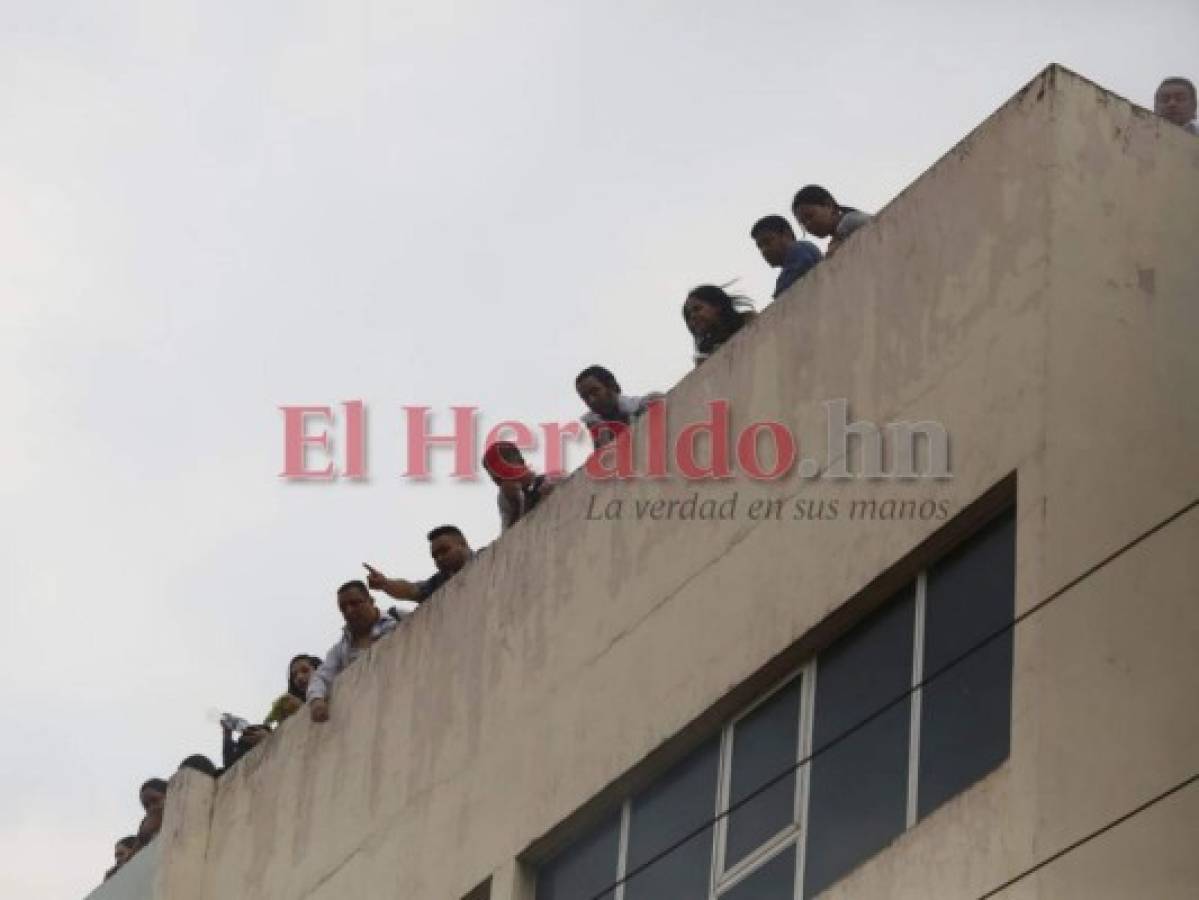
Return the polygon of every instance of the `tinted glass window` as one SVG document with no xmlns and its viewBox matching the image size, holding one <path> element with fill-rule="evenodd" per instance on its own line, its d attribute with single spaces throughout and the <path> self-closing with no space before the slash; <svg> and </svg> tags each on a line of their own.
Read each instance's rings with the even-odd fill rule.
<svg viewBox="0 0 1199 900">
<path fill-rule="evenodd" d="M 730 792 L 730 807 L 751 794 L 795 764 L 798 758 L 800 694 L 800 680 L 798 678 L 738 722 L 734 727 Z M 729 815 L 725 867 L 730 868 L 794 820 L 796 774 L 792 772 Z"/>
<path fill-rule="evenodd" d="M 905 829 L 910 725 L 910 698 L 906 699 L 815 758 L 811 768 L 807 853 L 805 860 L 805 896 L 812 897 L 883 847 Z M 817 659 L 813 748 L 815 752 L 904 693 L 911 686 L 914 631 L 914 593 L 911 587 L 836 643 Z"/>
<path fill-rule="evenodd" d="M 720 900 L 794 900 L 796 856 L 795 844 L 787 848 L 722 895 Z"/>
<path fill-rule="evenodd" d="M 644 863 L 712 820 L 716 810 L 719 743 L 713 739 L 632 801 L 626 868 L 628 876 Z M 709 825 L 703 831 L 629 879 L 625 886 L 625 900 L 660 900 L 667 897 L 679 900 L 703 900 L 708 896 L 714 829 Z"/>
<path fill-rule="evenodd" d="M 1011 709 L 1012 637 L 1011 630 L 937 676 L 922 690 L 918 810 L 922 817 L 998 766 L 1009 754 Z M 927 577 L 924 672 L 927 679 L 1012 621 L 1014 612 L 1015 542 L 1015 515 L 1009 513 L 932 569 Z"/>
<path fill-rule="evenodd" d="M 619 841 L 620 817 L 619 812 L 602 825 L 582 838 L 541 869 L 537 881 L 536 900 L 588 900 L 616 880 Z M 614 894 L 610 890 L 601 900 L 612 900 Z"/>
</svg>

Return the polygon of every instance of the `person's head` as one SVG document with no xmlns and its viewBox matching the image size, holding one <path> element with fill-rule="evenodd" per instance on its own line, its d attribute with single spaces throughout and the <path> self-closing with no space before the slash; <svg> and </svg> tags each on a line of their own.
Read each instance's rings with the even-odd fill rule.
<svg viewBox="0 0 1199 900">
<path fill-rule="evenodd" d="M 147 846 L 155 837 L 161 828 L 163 816 L 163 809 L 159 807 L 147 812 L 139 826 L 136 839 L 139 848 Z"/>
<path fill-rule="evenodd" d="M 618 401 L 621 395 L 621 387 L 610 370 L 598 365 L 591 365 L 584 369 L 576 378 L 575 384 L 578 395 L 590 411 L 600 416 L 615 416 L 619 411 Z"/>
<path fill-rule="evenodd" d="M 218 775 L 219 771 L 213 762 L 206 756 L 199 754 L 193 754 L 182 760 L 179 766 L 180 769 L 189 769 L 201 772 L 209 776 L 214 777 Z"/>
<path fill-rule="evenodd" d="M 785 262 L 787 252 L 796 241 L 796 237 L 790 223 L 783 216 L 771 215 L 758 220 L 751 230 L 751 236 L 764 259 L 772 267 L 781 267 Z"/>
<path fill-rule="evenodd" d="M 248 749 L 256 746 L 272 733 L 268 725 L 262 724 L 256 724 L 247 726 L 238 741 L 242 747 Z"/>
<path fill-rule="evenodd" d="M 712 285 L 701 285 L 692 290 L 687 297 L 683 307 L 683 318 L 689 330 L 695 338 L 698 349 L 708 353 L 737 332 L 745 322 L 745 315 L 735 307 L 733 298 L 722 288 Z"/>
<path fill-rule="evenodd" d="M 520 450 L 514 443 L 507 441 L 496 441 L 486 449 L 483 459 L 484 468 L 495 483 L 499 484 L 505 481 L 521 480 L 531 474 Z"/>
<path fill-rule="evenodd" d="M 1163 80 L 1155 93 L 1154 108 L 1156 114 L 1180 126 L 1185 126 L 1196 118 L 1196 89 L 1194 83 L 1185 77 L 1173 76 Z"/>
<path fill-rule="evenodd" d="M 300 654 L 295 656 L 290 660 L 288 668 L 288 693 L 300 700 L 306 699 L 307 688 L 312 675 L 320 666 L 322 662 L 319 658 L 306 654 Z"/>
<path fill-rule="evenodd" d="M 359 580 L 353 580 L 342 585 L 337 592 L 337 602 L 350 633 L 356 636 L 367 635 L 379 616 L 379 612 L 365 584 Z"/>
<path fill-rule="evenodd" d="M 149 812 L 154 809 L 161 809 L 165 803 L 167 788 L 167 782 L 160 778 L 151 778 L 142 785 L 139 791 L 139 798 L 144 811 Z"/>
<path fill-rule="evenodd" d="M 430 554 L 439 572 L 449 575 L 459 572 L 470 559 L 471 549 L 463 533 L 455 525 L 442 525 L 431 530 L 427 535 L 430 545 Z"/>
<path fill-rule="evenodd" d="M 792 210 L 797 221 L 807 233 L 823 238 L 833 235 L 843 211 L 829 191 L 818 185 L 807 185 L 799 190 L 793 199 Z"/>
<path fill-rule="evenodd" d="M 138 845 L 137 836 L 131 835 L 122 838 L 116 842 L 114 850 L 114 857 L 116 865 L 120 866 L 124 864 L 136 853 Z"/>
</svg>

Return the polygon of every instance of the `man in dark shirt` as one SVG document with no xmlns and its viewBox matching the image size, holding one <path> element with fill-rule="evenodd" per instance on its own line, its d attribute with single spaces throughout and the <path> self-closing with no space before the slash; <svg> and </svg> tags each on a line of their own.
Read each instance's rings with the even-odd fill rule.
<svg viewBox="0 0 1199 900">
<path fill-rule="evenodd" d="M 432 594 L 465 566 L 475 555 L 460 529 L 453 525 L 442 525 L 430 531 L 427 536 L 430 543 L 430 553 L 438 571 L 425 581 L 411 582 L 401 578 L 389 578 L 370 565 L 363 563 L 368 573 L 367 584 L 373 590 L 380 590 L 392 598 L 420 603 L 429 598 Z"/>
<path fill-rule="evenodd" d="M 773 296 L 777 297 L 798 280 L 822 259 L 821 251 L 814 243 L 797 240 L 790 223 L 783 216 L 771 215 L 758 220 L 751 230 L 751 236 L 766 262 L 772 267 L 781 269 Z"/>
</svg>

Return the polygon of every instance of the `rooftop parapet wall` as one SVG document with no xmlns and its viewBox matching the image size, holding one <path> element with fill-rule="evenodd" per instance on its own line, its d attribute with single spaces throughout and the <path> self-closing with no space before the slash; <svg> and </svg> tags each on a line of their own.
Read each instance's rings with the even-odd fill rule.
<svg viewBox="0 0 1199 900">
<path fill-rule="evenodd" d="M 735 423 L 778 419 L 807 441 L 824 441 L 827 399 L 850 398 L 853 417 L 878 422 L 937 419 L 950 433 L 954 478 L 948 482 L 643 482 L 601 485 L 577 476 L 338 680 L 328 725 L 296 717 L 218 783 L 197 898 L 220 900 L 383 898 L 457 899 L 531 846 L 545 850 L 564 835 L 556 826 L 593 798 L 631 785 L 645 756 L 682 752 L 689 724 L 726 713 L 741 687 L 769 661 L 828 639 L 820 624 L 852 597 L 864 606 L 881 598 L 870 584 L 934 534 L 941 521 L 708 522 L 586 521 L 591 502 L 738 497 L 742 509 L 755 498 L 933 497 L 961 510 L 1011 473 L 1019 473 L 1018 611 L 1102 556 L 1199 484 L 1199 420 L 1179 392 L 1199 385 L 1197 358 L 1186 345 L 1198 332 L 1199 263 L 1192 249 L 1199 220 L 1199 142 L 1056 67 L 1043 73 L 893 202 L 884 212 L 668 395 L 671 422 L 699 421 L 709 400 L 728 399 Z M 971 887 L 988 887 L 1028 860 L 1037 845 L 1036 763 L 1044 737 L 1035 695 L 1016 682 L 1014 707 L 1032 712 L 1013 729 L 1012 761 L 921 829 L 976 821 L 981 808 L 1007 819 L 1014 833 L 962 855 L 946 870 Z M 1018 670 L 1037 649 L 1017 640 Z"/>
</svg>

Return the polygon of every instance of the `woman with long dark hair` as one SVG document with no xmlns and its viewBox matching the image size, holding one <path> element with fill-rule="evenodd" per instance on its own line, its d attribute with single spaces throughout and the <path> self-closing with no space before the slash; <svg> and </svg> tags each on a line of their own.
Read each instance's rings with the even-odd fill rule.
<svg viewBox="0 0 1199 900">
<path fill-rule="evenodd" d="M 309 681 L 312 675 L 320 666 L 322 662 L 320 658 L 307 654 L 298 654 L 291 659 L 288 665 L 287 691 L 275 701 L 265 721 L 267 725 L 280 723 L 304 705 Z"/>
<path fill-rule="evenodd" d="M 694 364 L 699 365 L 742 328 L 755 314 L 751 300 L 739 295 L 730 295 L 721 287 L 713 285 L 702 285 L 695 288 L 688 294 L 682 309 L 684 321 L 694 340 Z"/>
</svg>

